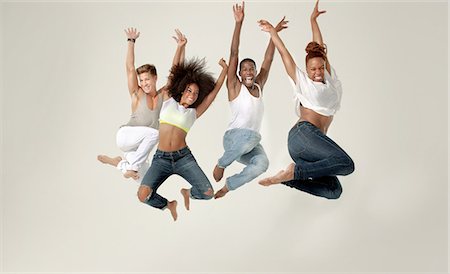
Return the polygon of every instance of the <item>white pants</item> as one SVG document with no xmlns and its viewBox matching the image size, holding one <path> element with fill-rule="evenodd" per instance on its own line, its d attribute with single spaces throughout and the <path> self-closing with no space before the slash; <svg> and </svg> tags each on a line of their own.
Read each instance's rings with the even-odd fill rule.
<svg viewBox="0 0 450 274">
<path fill-rule="evenodd" d="M 117 145 L 124 153 L 124 159 L 118 163 L 117 168 L 124 173 L 128 170 L 132 170 L 137 171 L 141 179 L 150 165 L 146 162 L 150 152 L 159 140 L 159 131 L 155 129 L 145 126 L 123 126 L 117 131 L 116 140 Z"/>
</svg>

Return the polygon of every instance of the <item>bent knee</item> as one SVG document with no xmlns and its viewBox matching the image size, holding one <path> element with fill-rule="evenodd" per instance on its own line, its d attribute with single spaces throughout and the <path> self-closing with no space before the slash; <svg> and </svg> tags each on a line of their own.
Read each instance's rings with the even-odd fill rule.
<svg viewBox="0 0 450 274">
<path fill-rule="evenodd" d="M 353 160 L 349 157 L 348 156 L 347 162 L 348 162 L 345 172 L 346 174 L 344 175 L 348 175 L 354 172 L 355 168 Z"/>
<path fill-rule="evenodd" d="M 137 195 L 140 202 L 146 203 L 151 195 L 152 193 L 152 192 L 151 188 L 147 186 L 141 185 L 139 188 Z"/>
<path fill-rule="evenodd" d="M 266 157 L 262 158 L 262 157 L 256 160 L 255 165 L 256 169 L 261 173 L 259 174 L 266 172 L 269 166 L 269 161 Z"/>
<path fill-rule="evenodd" d="M 214 195 L 214 192 L 212 188 L 210 188 L 205 192 L 203 194 L 204 197 L 202 197 L 206 200 L 212 199 Z"/>
<path fill-rule="evenodd" d="M 348 156 L 340 156 L 342 157 L 335 158 L 337 162 L 339 162 L 341 167 L 339 171 L 338 170 L 338 175 L 348 175 L 354 172 L 355 169 L 353 160 Z"/>
<path fill-rule="evenodd" d="M 335 200 L 339 198 L 340 198 L 340 197 L 342 193 L 342 188 L 338 188 L 340 189 L 337 189 L 329 194 L 326 198 L 331 200 Z"/>
</svg>

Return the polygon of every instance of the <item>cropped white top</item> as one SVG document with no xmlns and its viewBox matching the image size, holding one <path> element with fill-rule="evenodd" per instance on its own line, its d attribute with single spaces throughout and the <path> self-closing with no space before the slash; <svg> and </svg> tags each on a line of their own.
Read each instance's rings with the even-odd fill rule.
<svg viewBox="0 0 450 274">
<path fill-rule="evenodd" d="M 160 124 L 169 124 L 179 128 L 183 130 L 187 133 L 190 129 L 194 123 L 196 119 L 196 108 L 186 108 L 178 103 L 178 102 L 171 97 L 171 98 L 163 102 L 160 114 Z"/>
<path fill-rule="evenodd" d="M 295 83 L 293 79 L 289 78 L 294 88 L 294 97 L 297 116 L 300 116 L 299 109 L 300 103 L 305 107 L 325 116 L 333 116 L 339 109 L 342 96 L 342 88 L 341 83 L 337 77 L 334 68 L 331 67 L 331 76 L 325 68 L 325 83 L 320 82 L 316 82 L 310 79 L 307 74 L 297 67 L 296 71 L 297 83 Z"/>
</svg>

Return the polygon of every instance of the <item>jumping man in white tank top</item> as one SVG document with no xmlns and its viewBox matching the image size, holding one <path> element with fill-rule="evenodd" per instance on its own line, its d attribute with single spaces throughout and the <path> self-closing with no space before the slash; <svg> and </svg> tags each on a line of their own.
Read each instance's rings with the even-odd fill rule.
<svg viewBox="0 0 450 274">
<path fill-rule="evenodd" d="M 244 1 L 241 5 L 237 4 L 233 6 L 235 25 L 232 41 L 227 79 L 228 97 L 232 114 L 232 119 L 227 130 L 224 135 L 223 139 L 224 153 L 218 162 L 214 169 L 213 174 L 215 180 L 220 181 L 223 176 L 225 168 L 235 161 L 237 161 L 247 166 L 241 172 L 227 178 L 224 186 L 215 194 L 214 198 L 219 198 L 225 196 L 227 192 L 238 188 L 246 183 L 251 181 L 267 170 L 269 162 L 264 150 L 260 143 L 261 139 L 260 130 L 264 108 L 262 100 L 263 98 L 263 88 L 268 76 L 272 62 L 275 48 L 272 41 L 269 42 L 259 74 L 257 74 L 255 61 L 248 58 L 241 60 L 239 67 L 239 72 L 240 80 L 237 74 L 240 34 L 244 17 Z M 286 22 L 283 18 L 276 28 L 278 32 L 283 29 Z"/>
</svg>

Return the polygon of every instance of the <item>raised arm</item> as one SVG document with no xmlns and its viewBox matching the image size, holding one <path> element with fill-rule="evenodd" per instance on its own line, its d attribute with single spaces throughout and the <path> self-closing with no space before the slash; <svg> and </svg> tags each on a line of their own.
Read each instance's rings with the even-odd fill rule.
<svg viewBox="0 0 450 274">
<path fill-rule="evenodd" d="M 263 63 L 262 63 L 260 71 L 256 78 L 256 82 L 263 88 L 264 85 L 268 78 L 269 73 L 271 65 L 273 60 L 275 48 L 275 46 L 272 40 L 273 39 L 270 39 L 264 57 Z M 278 32 L 288 27 L 287 26 L 288 21 L 285 21 L 285 17 L 283 17 L 280 22 L 279 22 L 275 28 L 276 32 Z"/>
<path fill-rule="evenodd" d="M 233 10 L 235 21 L 235 26 L 233 34 L 230 52 L 229 66 L 227 75 L 227 79 L 228 97 L 230 101 L 234 99 L 237 95 L 238 91 L 239 91 L 237 85 L 239 81 L 237 74 L 238 61 L 240 38 L 240 34 L 244 18 L 244 10 L 245 4 L 243 1 L 241 5 L 237 4 L 233 5 Z"/>
<path fill-rule="evenodd" d="M 174 65 L 183 64 L 185 59 L 185 47 L 187 43 L 187 40 L 184 34 L 183 35 L 179 29 L 176 29 L 175 31 L 177 36 L 173 36 L 173 37 L 177 43 L 177 51 L 179 46 L 180 47 L 180 51 L 175 54 L 173 61 L 172 66 Z"/>
<path fill-rule="evenodd" d="M 278 34 L 276 30 L 268 21 L 264 20 L 259 20 L 258 23 L 262 30 L 269 33 L 274 44 L 280 54 L 287 73 L 291 78 L 293 80 L 297 83 L 296 70 L 296 64 L 294 60 L 281 39 Z"/>
<path fill-rule="evenodd" d="M 172 64 L 171 69 L 175 66 L 184 62 L 185 49 L 186 43 L 187 45 L 187 40 L 184 34 L 182 34 L 180 30 L 176 29 L 175 31 L 177 36 L 173 36 L 174 40 L 177 42 L 177 46 L 172 62 Z M 165 86 L 161 88 L 161 92 L 163 93 L 164 99 L 165 100 L 169 99 L 168 91 L 167 87 L 170 85 L 171 77 L 171 73 L 168 78 L 167 82 Z"/>
<path fill-rule="evenodd" d="M 219 65 L 223 68 L 222 69 L 221 73 L 216 82 L 215 85 L 214 89 L 205 98 L 201 104 L 197 106 L 196 110 L 197 116 L 197 118 L 201 116 L 209 107 L 216 97 L 223 84 L 228 71 L 228 67 L 224 59 L 223 58 L 219 61 Z"/>
<path fill-rule="evenodd" d="M 311 25 L 313 38 L 313 41 L 316 42 L 322 46 L 325 47 L 322 36 L 319 26 L 317 22 L 317 18 L 322 14 L 326 12 L 325 10 L 321 11 L 319 11 L 318 4 L 319 4 L 319 0 L 317 0 L 314 8 L 310 18 Z M 329 73 L 330 73 L 330 65 L 328 61 L 328 55 L 327 57 L 326 64 L 326 68 Z"/>
<path fill-rule="evenodd" d="M 135 57 L 134 50 L 135 42 L 139 36 L 141 32 L 138 32 L 136 28 L 128 28 L 124 30 L 127 37 L 127 41 L 128 45 L 127 46 L 126 67 L 128 86 L 128 88 L 130 96 L 138 92 L 139 87 L 137 78 L 137 74 L 135 68 Z"/>
</svg>

